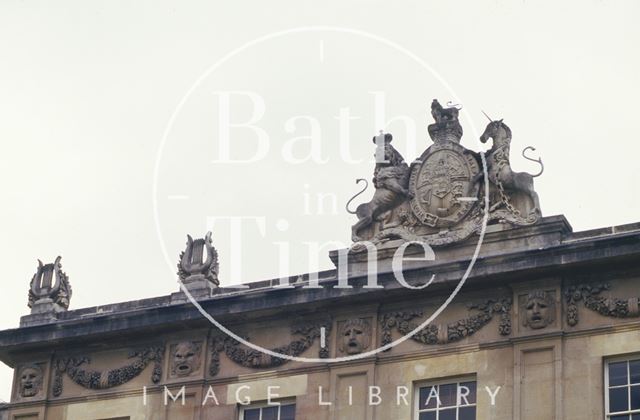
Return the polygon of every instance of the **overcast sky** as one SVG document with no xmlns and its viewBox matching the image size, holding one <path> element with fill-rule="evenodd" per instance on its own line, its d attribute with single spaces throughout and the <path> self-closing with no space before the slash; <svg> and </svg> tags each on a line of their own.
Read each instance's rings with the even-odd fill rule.
<svg viewBox="0 0 640 420">
<path fill-rule="evenodd" d="M 433 98 L 463 103 L 464 146 L 480 151 L 476 137 L 486 124 L 481 109 L 509 125 L 513 132 L 512 163 L 515 170 L 535 172 L 538 168 L 518 155 L 525 146 L 535 146 L 547 169 L 536 181 L 544 215 L 565 214 L 576 231 L 640 221 L 637 111 L 640 27 L 637 23 L 640 5 L 637 1 L 374 1 L 189 2 L 3 1 L 0 5 L 0 177 L 5 192 L 0 212 L 0 252 L 3 270 L 0 328 L 16 328 L 20 316 L 27 314 L 27 289 L 38 258 L 50 263 L 60 254 L 74 289 L 72 309 L 167 294 L 177 290 L 175 265 L 188 233 L 200 238 L 216 217 L 235 216 L 258 217 L 243 221 L 242 253 L 232 256 L 235 236 L 225 218 L 213 223 L 214 241 L 219 250 L 223 285 L 304 272 L 317 267 L 309 258 L 310 242 L 348 242 L 354 217 L 345 213 L 342 206 L 358 189 L 353 180 L 372 177 L 372 137 L 380 128 L 393 133 L 395 145 L 410 162 L 428 147 L 429 104 Z M 254 119 L 252 127 L 230 127 L 230 158 L 255 161 L 245 164 L 222 162 L 220 143 L 225 123 L 240 124 Z M 11 369 L 0 368 L 0 398 L 9 400 Z M 327 247 L 321 251 L 317 268 L 330 268 Z M 290 264 L 281 265 L 282 244 L 289 244 Z M 229 101 L 229 119 L 224 113 L 226 97 Z M 316 203 L 319 195 L 325 198 L 321 210 Z"/>
</svg>

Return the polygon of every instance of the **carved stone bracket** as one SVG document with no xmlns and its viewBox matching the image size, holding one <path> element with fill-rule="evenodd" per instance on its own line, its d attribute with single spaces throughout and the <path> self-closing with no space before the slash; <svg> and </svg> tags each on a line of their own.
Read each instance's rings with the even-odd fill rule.
<svg viewBox="0 0 640 420">
<path fill-rule="evenodd" d="M 500 315 L 500 323 L 498 328 L 500 335 L 509 335 L 511 331 L 511 319 L 510 314 L 512 302 L 510 298 L 503 298 L 498 300 L 489 299 L 481 303 L 467 305 L 469 310 L 477 310 L 477 313 L 468 317 L 446 325 L 437 325 L 431 324 L 411 336 L 412 340 L 426 345 L 445 344 L 456 342 L 472 335 L 492 320 L 495 315 Z M 408 334 L 418 326 L 419 322 L 413 319 L 423 317 L 423 310 L 422 311 L 393 312 L 384 314 L 381 319 L 381 345 L 387 345 L 393 341 L 392 332 L 394 328 L 400 333 L 404 335 Z"/>
<path fill-rule="evenodd" d="M 139 375 L 149 364 L 153 363 L 153 371 L 151 377 L 152 382 L 156 384 L 160 382 L 162 375 L 162 363 L 164 351 L 164 346 L 155 346 L 136 351 L 132 351 L 128 357 L 135 359 L 132 363 L 118 368 L 102 371 L 86 370 L 81 367 L 90 363 L 90 357 L 79 357 L 59 359 L 55 362 L 53 385 L 53 394 L 56 398 L 61 395 L 63 391 L 63 373 L 66 373 L 69 378 L 82 387 L 89 389 L 106 389 L 121 385 L 128 382 Z"/>
<path fill-rule="evenodd" d="M 288 362 L 289 360 L 269 355 L 257 350 L 249 349 L 243 346 L 236 340 L 230 337 L 223 337 L 219 336 L 213 338 L 211 344 L 211 356 L 209 370 L 210 376 L 215 376 L 219 373 L 220 367 L 220 355 L 223 351 L 228 358 L 238 365 L 255 369 L 262 369 L 280 366 Z M 331 320 L 326 320 L 321 322 L 300 324 L 294 325 L 291 329 L 291 334 L 302 336 L 286 345 L 284 345 L 270 350 L 274 352 L 290 356 L 297 357 L 311 347 L 316 340 L 321 337 L 321 329 L 324 328 L 327 337 L 331 329 Z M 319 358 L 329 358 L 329 353 L 328 346 L 319 349 Z"/>
<path fill-rule="evenodd" d="M 606 283 L 598 284 L 583 284 L 571 286 L 565 290 L 565 299 L 567 303 L 567 313 L 566 317 L 568 325 L 573 326 L 577 325 L 579 319 L 577 306 L 578 302 L 582 301 L 585 307 L 604 316 L 618 318 L 631 318 L 640 316 L 639 301 L 639 297 L 633 297 L 625 299 L 599 296 L 600 293 L 611 288 L 610 284 Z"/>
</svg>

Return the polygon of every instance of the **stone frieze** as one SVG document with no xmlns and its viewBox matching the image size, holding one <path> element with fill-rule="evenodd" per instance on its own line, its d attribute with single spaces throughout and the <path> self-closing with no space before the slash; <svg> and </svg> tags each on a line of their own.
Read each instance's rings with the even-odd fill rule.
<svg viewBox="0 0 640 420">
<path fill-rule="evenodd" d="M 219 337 L 212 338 L 210 347 L 211 351 L 209 371 L 210 376 L 215 376 L 219 373 L 220 367 L 220 354 L 223 353 L 231 360 L 238 365 L 254 369 L 272 368 L 285 364 L 289 360 L 272 356 L 253 349 L 247 348 L 236 340 L 230 337 Z M 328 320 L 315 323 L 306 323 L 294 325 L 291 330 L 292 335 L 297 335 L 301 337 L 292 341 L 288 344 L 271 349 L 271 351 L 295 357 L 299 356 L 311 347 L 316 340 L 320 338 L 321 334 L 321 328 L 325 328 L 325 333 L 328 337 L 331 327 L 331 322 Z M 320 349 L 319 354 L 319 358 L 329 358 L 329 353 L 328 346 Z"/>
<path fill-rule="evenodd" d="M 86 369 L 84 367 L 90 364 L 90 358 L 86 356 L 82 357 L 75 357 L 59 359 L 55 362 L 53 385 L 53 394 L 56 398 L 61 395 L 63 391 L 63 374 L 66 374 L 75 383 L 85 388 L 95 390 L 112 388 L 127 383 L 144 371 L 148 365 L 153 364 L 153 368 L 151 379 L 153 383 L 159 383 L 162 376 L 162 363 L 164 351 L 164 346 L 153 346 L 141 350 L 133 351 L 129 354 L 129 358 L 134 360 L 132 362 L 117 368 L 101 371 Z"/>
<path fill-rule="evenodd" d="M 632 318 L 640 316 L 638 297 L 623 298 L 599 296 L 603 291 L 607 291 L 611 289 L 610 283 L 600 283 L 598 284 L 582 284 L 571 286 L 565 290 L 565 299 L 567 303 L 567 309 L 566 318 L 568 326 L 573 326 L 577 325 L 579 321 L 578 308 L 578 303 L 582 302 L 585 307 L 603 316 L 617 318 Z"/>
<path fill-rule="evenodd" d="M 511 298 L 502 298 L 497 300 L 490 299 L 480 303 L 473 303 L 468 305 L 469 311 L 478 311 L 466 318 L 444 325 L 431 324 L 413 335 L 411 339 L 424 345 L 447 344 L 459 341 L 474 334 L 492 320 L 498 314 L 501 320 L 498 328 L 500 335 L 511 335 Z M 423 311 L 417 311 L 403 311 L 386 313 L 381 318 L 381 345 L 387 345 L 393 341 L 392 334 L 393 329 L 406 336 L 420 324 L 416 319 L 424 316 Z"/>
</svg>

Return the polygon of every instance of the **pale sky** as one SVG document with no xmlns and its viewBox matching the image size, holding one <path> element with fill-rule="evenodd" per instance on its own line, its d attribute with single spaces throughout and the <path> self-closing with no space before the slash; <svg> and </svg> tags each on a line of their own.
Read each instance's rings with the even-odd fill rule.
<svg viewBox="0 0 640 420">
<path fill-rule="evenodd" d="M 474 128 L 481 132 L 486 124 L 481 110 L 509 125 L 513 132 L 512 165 L 517 171 L 538 171 L 535 165 L 520 158 L 520 150 L 531 144 L 545 163 L 545 173 L 535 180 L 544 215 L 565 214 L 576 231 L 640 221 L 637 109 L 640 28 L 637 24 L 640 8 L 638 1 L 377 1 L 163 2 L 77 1 L 45 2 L 8 0 L 0 3 L 0 177 L 5 192 L 0 215 L 0 253 L 3 259 L 1 328 L 16 328 L 20 316 L 28 314 L 27 289 L 38 258 L 51 263 L 59 254 L 73 287 L 72 309 L 168 294 L 177 290 L 175 264 L 188 234 L 201 238 L 214 216 L 263 217 L 264 233 L 253 220 L 243 226 L 241 258 L 231 256 L 233 240 L 228 221 L 214 224 L 214 244 L 219 248 L 222 284 L 246 282 L 312 270 L 307 242 L 348 241 L 354 217 L 343 212 L 344 203 L 356 192 L 355 178 L 372 178 L 372 137 L 380 128 L 393 133 L 395 145 L 410 162 L 432 143 L 426 134 L 431 99 L 463 103 L 464 146 L 480 151 Z M 221 104 L 226 94 L 231 100 L 229 121 L 239 123 L 255 117 L 254 128 L 231 128 L 231 157 L 248 159 L 257 153 L 257 132 L 265 133 L 268 151 L 255 162 L 244 164 L 219 163 Z M 0 399 L 10 399 L 11 370 L 0 367 Z M 279 250 L 290 248 L 290 263 L 281 269 Z M 312 142 L 294 138 L 311 135 L 313 129 L 314 158 L 305 160 Z M 325 248 L 321 252 L 318 269 L 331 268 Z M 384 116 L 376 115 L 376 101 L 384 96 Z M 322 212 L 316 206 L 318 194 L 328 194 Z M 342 112 L 350 114 L 349 127 L 337 118 Z M 331 197 L 335 197 L 338 211 L 332 212 Z"/>
</svg>

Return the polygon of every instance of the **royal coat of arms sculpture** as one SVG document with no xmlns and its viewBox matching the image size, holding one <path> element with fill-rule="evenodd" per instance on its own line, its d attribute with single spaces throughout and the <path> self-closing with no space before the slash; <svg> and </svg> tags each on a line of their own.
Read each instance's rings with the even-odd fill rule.
<svg viewBox="0 0 640 420">
<path fill-rule="evenodd" d="M 463 241 L 480 231 L 485 212 L 490 223 L 508 223 L 514 225 L 534 225 L 541 216 L 538 197 L 533 188 L 533 178 L 540 175 L 543 169 L 541 160 L 528 158 L 524 153 L 533 147 L 523 149 L 523 157 L 541 164 L 540 173 L 534 175 L 512 171 L 509 160 L 511 130 L 501 121 L 491 121 L 480 138 L 483 143 L 491 139 L 493 143 L 492 148 L 485 153 L 488 179 L 484 177 L 481 154 L 459 145 L 464 131 L 458 120 L 459 107 L 444 107 L 435 99 L 431 106 L 431 113 L 435 121 L 427 129 L 433 143 L 421 156 L 408 166 L 401 155 L 391 144 L 393 137 L 389 134 L 373 137 L 377 147 L 373 184 L 376 189 L 372 201 L 359 205 L 355 211 L 349 210 L 349 205 L 364 189 L 347 203 L 347 211 L 358 216 L 359 221 L 352 227 L 353 250 L 363 249 L 358 245 L 365 240 L 378 245 L 390 240 L 418 241 L 433 246 L 441 246 Z M 485 208 L 484 182 L 489 182 L 489 208 Z M 360 178 L 358 182 L 367 182 Z"/>
</svg>

